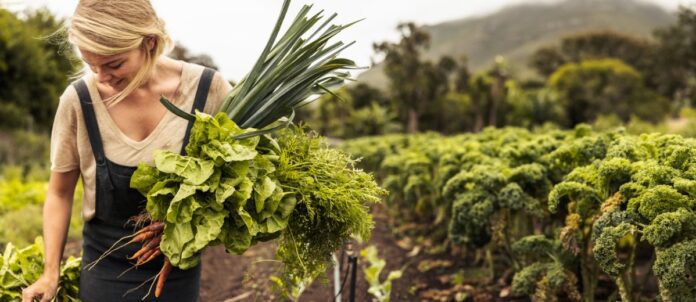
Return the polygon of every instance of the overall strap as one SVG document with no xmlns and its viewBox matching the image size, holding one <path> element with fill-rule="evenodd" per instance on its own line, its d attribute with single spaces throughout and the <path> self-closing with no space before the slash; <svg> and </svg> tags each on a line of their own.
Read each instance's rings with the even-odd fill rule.
<svg viewBox="0 0 696 302">
<path fill-rule="evenodd" d="M 105 155 L 97 121 L 88 88 L 84 80 L 79 80 L 73 84 L 77 92 L 85 121 L 89 139 L 97 164 L 101 165 L 105 163 Z"/>
<path fill-rule="evenodd" d="M 196 109 L 197 110 L 202 112 L 204 108 L 206 103 L 209 90 L 211 85 L 215 70 L 209 68 L 205 68 L 201 76 L 197 89 L 195 97 L 193 106 L 191 110 L 191 114 L 195 114 Z M 185 131 L 185 135 L 181 149 L 181 154 L 186 155 L 185 149 L 188 144 L 190 137 L 190 132 L 194 123 L 190 120 Z"/>
<path fill-rule="evenodd" d="M 81 79 L 73 84 L 73 85 L 77 92 L 82 110 L 90 143 L 97 165 L 96 177 L 101 185 L 105 186 L 104 188 L 108 190 L 113 190 L 114 186 L 111 179 L 108 164 L 107 164 L 102 141 L 91 97 L 84 79 Z"/>
</svg>

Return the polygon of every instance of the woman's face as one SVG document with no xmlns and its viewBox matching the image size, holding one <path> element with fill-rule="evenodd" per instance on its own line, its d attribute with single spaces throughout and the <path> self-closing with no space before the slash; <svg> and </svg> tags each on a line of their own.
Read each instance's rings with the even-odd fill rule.
<svg viewBox="0 0 696 302">
<path fill-rule="evenodd" d="M 139 47 L 119 54 L 104 56 L 100 55 L 81 49 L 80 50 L 83 60 L 97 76 L 99 83 L 107 85 L 117 91 L 121 91 L 131 82 L 145 62 L 145 55 L 143 47 Z"/>
</svg>

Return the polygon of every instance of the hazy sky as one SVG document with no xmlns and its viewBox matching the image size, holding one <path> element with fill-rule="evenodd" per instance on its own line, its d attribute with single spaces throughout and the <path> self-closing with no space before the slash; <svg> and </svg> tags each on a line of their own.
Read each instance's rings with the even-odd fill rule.
<svg viewBox="0 0 696 302">
<path fill-rule="evenodd" d="M 230 1 L 200 0 L 189 1 L 151 0 L 158 14 L 165 20 L 170 35 L 194 53 L 205 53 L 211 56 L 228 79 L 239 80 L 251 67 L 265 44 L 282 4 L 281 0 Z M 363 18 L 366 20 L 345 31 L 338 37 L 345 42 L 356 41 L 355 45 L 343 52 L 343 56 L 353 59 L 360 65 L 367 66 L 373 54 L 372 43 L 377 41 L 394 40 L 398 37 L 395 27 L 399 22 L 414 21 L 419 24 L 433 24 L 469 16 L 478 16 L 492 13 L 507 5 L 529 2 L 531 0 L 352 0 L 348 1 L 328 0 L 294 0 L 287 18 L 294 16 L 302 3 L 315 3 L 315 10 L 324 9 L 327 15 L 334 12 L 338 13 L 337 21 L 343 23 Z M 0 0 L 0 3 L 6 3 L 13 10 L 19 10 L 26 7 L 37 7 L 46 6 L 52 11 L 61 16 L 67 17 L 71 15 L 78 1 L 74 0 L 49 1 L 45 0 Z M 657 4 L 670 11 L 675 11 L 679 4 L 693 6 L 696 0 L 644 0 Z M 553 2 L 557 0 L 545 0 L 542 2 Z"/>
</svg>

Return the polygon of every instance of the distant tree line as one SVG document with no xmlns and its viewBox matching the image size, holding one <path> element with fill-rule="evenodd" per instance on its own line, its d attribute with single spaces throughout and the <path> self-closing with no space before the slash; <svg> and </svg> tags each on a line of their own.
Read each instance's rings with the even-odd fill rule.
<svg viewBox="0 0 696 302">
<path fill-rule="evenodd" d="M 510 71 L 504 58 L 500 57 L 487 70 L 472 72 L 468 67 L 467 58 L 444 56 L 437 60 L 426 60 L 424 54 L 430 43 L 430 34 L 413 23 L 400 24 L 397 28 L 401 36 L 399 41 L 375 43 L 374 50 L 384 57 L 382 64 L 390 85 L 385 93 L 364 83 L 346 86 L 333 95 L 327 95 L 316 105 L 299 113 L 299 117 L 327 136 L 348 137 L 396 132 L 438 131 L 444 133 L 477 132 L 488 126 L 515 126 L 532 127 L 549 123 L 569 127 L 605 116 L 613 116 L 624 122 L 636 118 L 650 122 L 660 122 L 668 115 L 675 116 L 683 109 L 696 106 L 696 14 L 692 9 L 681 7 L 675 24 L 655 30 L 651 40 L 608 31 L 589 32 L 564 37 L 558 43 L 540 48 L 529 58 L 529 65 L 539 76 L 534 79 L 517 79 Z M 16 14 L 0 7 L 0 130 L 22 129 L 48 133 L 60 94 L 83 66 L 69 46 L 58 42 L 63 39 L 55 34 L 64 22 L 44 9 Z M 178 43 L 169 56 L 218 69 L 214 61 L 206 54 L 192 54 Z"/>
<path fill-rule="evenodd" d="M 696 14 L 692 9 L 680 7 L 676 24 L 655 30 L 651 40 L 610 31 L 585 32 L 564 37 L 556 44 L 541 47 L 530 58 L 528 64 L 539 76 L 532 79 L 514 79 L 504 58 L 498 57 L 491 68 L 475 73 L 468 69 L 466 57 L 456 58 L 444 56 L 434 61 L 424 59 L 424 51 L 429 47 L 430 37 L 426 31 L 412 23 L 401 23 L 397 28 L 401 35 L 399 42 L 381 42 L 374 45 L 375 51 L 384 57 L 382 64 L 390 85 L 386 92 L 375 89 L 364 83 L 345 87 L 337 96 L 327 96 L 302 117 L 324 134 L 329 136 L 348 137 L 396 132 L 436 131 L 445 133 L 466 132 L 477 132 L 488 126 L 513 126 L 532 127 L 552 123 L 562 127 L 572 127 L 580 123 L 593 122 L 600 117 L 611 116 L 625 122 L 636 119 L 654 123 L 663 121 L 667 116 L 676 116 L 683 108 L 696 107 Z"/>
<path fill-rule="evenodd" d="M 71 77 L 77 70 L 73 61 L 72 50 L 65 46 L 57 43 L 51 43 L 52 39 L 47 38 L 61 27 L 62 22 L 46 10 L 38 10 L 25 13 L 21 18 L 7 10 L 0 8 L 0 127 L 4 129 L 26 128 L 46 131 L 50 128 L 59 97 Z"/>
</svg>

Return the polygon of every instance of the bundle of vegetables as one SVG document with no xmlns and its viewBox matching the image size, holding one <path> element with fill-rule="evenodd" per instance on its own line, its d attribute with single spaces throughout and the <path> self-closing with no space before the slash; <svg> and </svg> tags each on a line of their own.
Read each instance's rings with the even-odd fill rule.
<svg viewBox="0 0 696 302">
<path fill-rule="evenodd" d="M 30 285 L 39 279 L 43 271 L 44 263 L 43 264 L 44 253 L 43 241 L 41 237 L 37 237 L 34 244 L 18 250 L 11 242 L 7 244 L 0 260 L 0 301 L 14 301 L 21 300 L 21 295 L 22 289 Z M 80 258 L 71 257 L 62 264 L 60 271 L 60 279 L 56 296 L 57 301 L 79 301 L 78 294 L 80 270 Z"/>
<path fill-rule="evenodd" d="M 333 251 L 339 247 L 353 234 L 368 238 L 373 223 L 364 202 L 378 202 L 383 192 L 375 183 L 370 175 L 353 168 L 353 162 L 345 153 L 325 147 L 321 138 L 310 136 L 300 128 L 278 130 L 276 138 L 266 135 L 237 139 L 232 137 L 254 131 L 241 129 L 222 112 L 213 117 L 199 113 L 192 129 L 186 157 L 166 150 L 155 153 L 155 168 L 141 163 L 131 180 L 131 185 L 148 197 L 147 209 L 152 221 L 164 221 L 164 230 L 159 247 L 173 265 L 185 269 L 197 265 L 199 252 L 205 247 L 222 243 L 230 253 L 240 254 L 257 242 L 281 237 L 278 255 L 286 265 L 286 278 L 298 281 L 322 272 Z"/>
<path fill-rule="evenodd" d="M 164 100 L 164 104 L 180 116 L 194 120 L 185 156 L 166 151 L 155 152 L 155 167 L 141 163 L 131 180 L 131 186 L 147 197 L 146 209 L 153 226 L 163 223 L 163 232 L 151 232 L 137 256 L 139 265 L 153 249 L 160 249 L 167 259 L 158 279 L 155 296 L 159 296 L 171 266 L 187 269 L 198 264 L 200 252 L 206 247 L 221 244 L 231 253 L 240 254 L 258 242 L 279 238 L 277 256 L 284 265 L 279 283 L 286 288 L 298 287 L 325 271 L 333 253 L 354 234 L 368 240 L 373 223 L 366 204 L 379 201 L 385 192 L 378 187 L 371 176 L 355 168 L 350 157 L 339 151 L 328 148 L 322 139 L 295 127 L 287 128 L 295 108 L 310 102 L 313 95 L 329 92 L 331 87 L 341 84 L 349 75 L 344 70 L 355 66 L 352 61 L 335 57 L 345 46 L 340 42 L 328 45 L 328 40 L 350 25 L 326 27 L 336 14 L 310 33 L 321 17 L 321 12 L 308 18 L 309 6 L 303 7 L 284 35 L 275 41 L 289 4 L 286 0 L 277 23 L 269 41 L 253 69 L 228 96 L 219 112 L 214 117 L 203 113 L 192 115 L 183 112 Z"/>
</svg>

